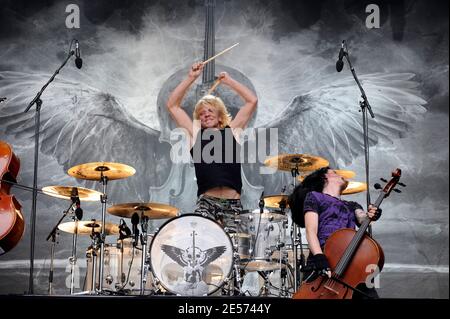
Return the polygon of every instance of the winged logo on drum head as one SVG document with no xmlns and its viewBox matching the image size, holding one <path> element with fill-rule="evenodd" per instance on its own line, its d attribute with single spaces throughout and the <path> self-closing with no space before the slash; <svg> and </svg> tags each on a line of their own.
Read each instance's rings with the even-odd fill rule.
<svg viewBox="0 0 450 319">
<path fill-rule="evenodd" d="M 169 245 L 162 245 L 161 250 L 173 260 L 183 267 L 185 282 L 196 283 L 202 280 L 203 270 L 211 263 L 222 255 L 226 250 L 226 246 L 218 246 L 204 250 L 193 246 L 183 249 Z"/>
</svg>

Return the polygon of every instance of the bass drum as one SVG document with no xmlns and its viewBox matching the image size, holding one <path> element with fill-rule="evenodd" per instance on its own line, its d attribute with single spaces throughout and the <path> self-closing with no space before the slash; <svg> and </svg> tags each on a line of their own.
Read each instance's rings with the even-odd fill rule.
<svg viewBox="0 0 450 319">
<path fill-rule="evenodd" d="M 203 296 L 212 294 L 222 287 L 230 276 L 233 266 L 233 246 L 230 238 L 218 223 L 202 216 L 193 214 L 187 214 L 172 219 L 164 223 L 154 237 L 150 249 L 150 262 L 153 275 L 162 287 L 173 294 L 185 296 Z"/>
</svg>

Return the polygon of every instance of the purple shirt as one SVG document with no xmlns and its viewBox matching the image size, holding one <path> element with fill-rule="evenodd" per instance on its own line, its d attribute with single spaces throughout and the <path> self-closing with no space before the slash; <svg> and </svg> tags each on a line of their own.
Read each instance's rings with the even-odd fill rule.
<svg viewBox="0 0 450 319">
<path fill-rule="evenodd" d="M 321 246 L 323 246 L 330 235 L 337 230 L 344 228 L 350 228 L 355 229 L 356 223 L 355 209 L 363 209 L 358 203 L 345 201 L 339 199 L 333 196 L 314 191 L 307 194 L 304 203 L 304 213 L 311 211 L 318 213 L 319 217 L 318 222 L 318 238 Z"/>
</svg>

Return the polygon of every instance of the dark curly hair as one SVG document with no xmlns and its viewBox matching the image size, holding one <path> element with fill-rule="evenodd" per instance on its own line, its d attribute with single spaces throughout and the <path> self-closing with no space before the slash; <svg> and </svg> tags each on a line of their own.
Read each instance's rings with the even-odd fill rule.
<svg viewBox="0 0 450 319">
<path fill-rule="evenodd" d="M 292 218 L 293 222 L 294 222 L 301 227 L 305 227 L 304 214 L 303 210 L 304 202 L 306 196 L 308 192 L 314 191 L 318 192 L 322 192 L 325 186 L 326 180 L 326 176 L 325 176 L 330 168 L 328 167 L 323 167 L 306 176 L 304 180 L 295 188 L 293 192 L 288 198 L 288 202 L 291 210 Z"/>
</svg>

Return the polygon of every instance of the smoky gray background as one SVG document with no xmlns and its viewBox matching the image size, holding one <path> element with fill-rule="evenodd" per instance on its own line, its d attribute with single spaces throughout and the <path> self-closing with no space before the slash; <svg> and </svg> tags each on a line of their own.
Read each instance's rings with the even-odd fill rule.
<svg viewBox="0 0 450 319">
<path fill-rule="evenodd" d="M 380 296 L 388 298 L 448 298 L 448 1 L 242 1 L 218 1 L 216 11 L 216 52 L 240 41 L 239 47 L 218 59 L 217 64 L 237 70 L 250 80 L 259 99 L 259 108 L 251 127 L 279 127 L 283 133 L 297 132 L 297 101 L 308 102 L 314 94 L 295 100 L 321 87 L 327 88 L 317 95 L 318 102 L 328 95 L 344 103 L 357 114 L 359 93 L 346 65 L 342 73 L 336 73 L 335 64 L 341 41 L 347 39 L 353 64 L 359 76 L 372 85 L 370 74 L 411 74 L 414 84 L 396 88 L 395 95 L 403 90 L 424 101 L 419 103 L 424 111 L 408 108 L 399 116 L 395 134 L 373 143 L 371 150 L 371 185 L 381 177 L 389 178 L 390 172 L 397 167 L 403 170 L 402 181 L 408 186 L 402 194 L 395 194 L 383 203 L 383 216 L 373 227 L 374 237 L 384 249 L 387 264 L 380 277 Z M 8 102 L 0 106 L 0 138 L 10 143 L 21 160 L 19 182 L 32 186 L 33 148 L 32 133 L 13 123 L 25 115 L 18 115 L 65 58 L 71 39 L 77 38 L 81 45 L 83 68 L 78 71 L 71 60 L 43 96 L 43 112 L 59 112 L 53 127 L 63 122 L 78 123 L 75 140 L 90 136 L 89 146 L 72 151 L 73 144 L 49 137 L 40 154 L 39 185 L 78 185 L 100 190 L 100 185 L 73 179 L 64 173 L 72 165 L 91 161 L 110 160 L 127 163 L 137 169 L 136 175 L 126 180 L 110 182 L 109 204 L 137 201 L 152 201 L 172 204 L 188 214 L 194 208 L 196 191 L 192 167 L 170 164 L 168 133 L 171 123 L 161 107 L 163 94 L 173 83 L 167 83 L 176 74 L 184 74 L 189 66 L 203 57 L 204 13 L 202 1 L 0 1 L 0 97 L 8 96 Z M 14 188 L 13 192 L 20 202 L 27 226 L 24 237 L 13 250 L 0 257 L 0 294 L 20 294 L 28 290 L 28 264 L 30 241 L 31 194 Z M 69 202 L 39 195 L 36 230 L 35 293 L 46 294 L 51 245 L 44 240 Z M 310 144 L 319 143 L 318 150 L 337 167 L 355 170 L 360 181 L 364 179 L 364 160 L 360 145 L 353 152 L 342 161 L 326 156 L 327 142 L 315 128 L 310 118 L 308 135 L 301 141 L 284 141 L 280 153 L 311 152 Z M 267 194 L 276 194 L 293 182 L 287 173 L 261 177 L 257 167 L 245 167 L 244 202 L 246 209 L 255 209 L 262 190 Z M 58 293 L 67 294 L 67 260 L 71 251 L 71 236 L 61 233 L 56 250 L 57 268 L 55 282 Z M 365 25 L 365 6 L 370 3 L 378 3 L 381 10 L 381 28 L 368 30 Z M 81 29 L 67 29 L 65 7 L 71 3 L 80 5 Z M 100 218 L 100 204 L 83 204 L 85 219 Z M 88 238 L 80 238 L 78 245 L 79 266 L 83 267 L 84 250 L 89 244 Z M 109 114 L 109 122 L 90 123 L 93 112 Z M 347 198 L 365 203 L 365 194 L 358 194 Z M 377 86 L 367 90 L 369 100 L 377 94 Z M 374 113 L 382 112 L 382 106 L 372 102 Z M 118 218 L 107 215 L 109 221 L 118 223 Z M 114 134 L 103 133 L 109 125 Z M 160 225 L 159 221 L 152 224 L 154 229 Z M 102 94 L 113 96 L 108 101 Z M 68 102 L 73 106 L 64 111 Z M 372 188 L 372 198 L 378 195 Z"/>
</svg>

